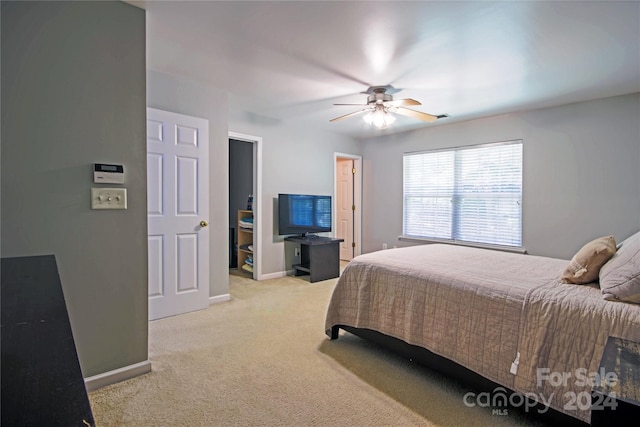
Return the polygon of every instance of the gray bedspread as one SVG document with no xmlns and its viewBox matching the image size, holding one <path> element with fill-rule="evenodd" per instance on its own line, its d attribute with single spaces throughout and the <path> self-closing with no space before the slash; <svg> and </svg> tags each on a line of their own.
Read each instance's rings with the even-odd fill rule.
<svg viewBox="0 0 640 427">
<path fill-rule="evenodd" d="M 640 338 L 640 306 L 603 300 L 599 290 L 593 286 L 564 285 L 557 280 L 569 261 L 565 260 L 441 244 L 434 244 L 374 252 L 356 257 L 347 266 L 338 281 L 328 307 L 325 329 L 329 335 L 332 326 L 341 325 L 374 330 L 424 348 L 458 363 L 499 384 L 524 394 L 553 393 L 551 406 L 575 417 L 588 421 L 591 411 L 587 408 L 567 408 L 563 395 L 566 391 L 585 391 L 571 383 L 569 388 L 555 387 L 549 391 L 549 384 L 538 385 L 538 367 L 565 372 L 581 368 L 596 371 L 608 334 L 629 338 Z M 512 371 L 512 364 L 520 352 L 518 371 Z"/>
<path fill-rule="evenodd" d="M 571 285 L 554 281 L 531 291 L 525 296 L 518 349 L 520 353 L 519 366 L 514 385 L 516 391 L 542 397 L 550 407 L 589 422 L 591 410 L 591 388 L 598 379 L 606 380 L 607 373 L 598 370 L 608 336 L 613 336 L 640 342 L 640 305 L 619 302 L 605 301 L 597 284 L 583 285 Z"/>
</svg>

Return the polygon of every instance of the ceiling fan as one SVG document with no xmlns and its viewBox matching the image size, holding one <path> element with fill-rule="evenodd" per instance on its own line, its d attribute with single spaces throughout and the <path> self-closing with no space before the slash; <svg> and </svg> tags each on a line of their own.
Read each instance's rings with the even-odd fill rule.
<svg viewBox="0 0 640 427">
<path fill-rule="evenodd" d="M 410 117 L 427 122 L 433 122 L 441 118 L 448 117 L 448 115 L 433 115 L 406 108 L 406 106 L 422 105 L 419 101 L 409 98 L 394 101 L 391 94 L 399 91 L 391 86 L 375 86 L 368 89 L 364 94 L 369 94 L 366 104 L 333 104 L 337 106 L 360 106 L 365 108 L 330 120 L 330 122 L 334 122 L 364 113 L 368 113 L 364 116 L 364 121 L 379 128 L 385 128 L 395 121 L 395 117 L 390 113 L 395 113 Z"/>
</svg>

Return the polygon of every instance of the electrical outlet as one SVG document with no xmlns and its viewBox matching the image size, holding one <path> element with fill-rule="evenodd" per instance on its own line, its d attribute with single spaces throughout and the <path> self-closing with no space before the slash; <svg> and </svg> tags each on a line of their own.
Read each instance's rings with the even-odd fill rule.
<svg viewBox="0 0 640 427">
<path fill-rule="evenodd" d="M 385 250 L 388 248 L 387 243 L 382 243 L 382 249 Z"/>
</svg>

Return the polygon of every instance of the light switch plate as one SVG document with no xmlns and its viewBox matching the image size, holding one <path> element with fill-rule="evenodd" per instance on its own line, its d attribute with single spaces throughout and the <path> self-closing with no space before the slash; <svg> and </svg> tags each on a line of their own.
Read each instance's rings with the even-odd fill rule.
<svg viewBox="0 0 640 427">
<path fill-rule="evenodd" d="M 91 209 L 127 209 L 127 194 L 125 188 L 91 188 Z"/>
</svg>

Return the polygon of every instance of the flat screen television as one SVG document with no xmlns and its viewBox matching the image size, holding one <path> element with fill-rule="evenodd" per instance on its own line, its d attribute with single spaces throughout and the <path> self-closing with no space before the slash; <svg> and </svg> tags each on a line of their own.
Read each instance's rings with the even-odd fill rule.
<svg viewBox="0 0 640 427">
<path fill-rule="evenodd" d="M 293 235 L 306 236 L 310 233 L 330 232 L 332 225 L 332 219 L 331 196 L 317 195 L 289 194 L 278 194 L 278 215 L 279 235 Z"/>
</svg>

